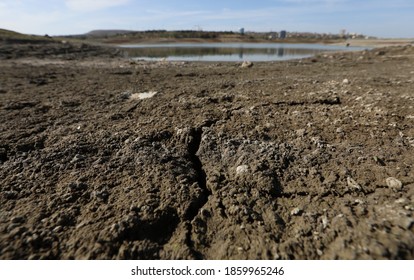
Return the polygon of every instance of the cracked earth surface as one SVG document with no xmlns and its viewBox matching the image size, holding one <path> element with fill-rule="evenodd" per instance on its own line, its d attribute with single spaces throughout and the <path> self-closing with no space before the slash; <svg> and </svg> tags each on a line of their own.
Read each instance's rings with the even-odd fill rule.
<svg viewBox="0 0 414 280">
<path fill-rule="evenodd" d="M 11 56 L 0 60 L 0 259 L 412 259 L 414 255 L 414 92 L 414 46 L 404 46 L 363 52 L 330 54 L 297 61 L 256 63 L 249 69 L 234 63 L 194 63 L 136 62 L 118 58 L 96 57 L 77 59 L 61 57 L 45 58 Z M 152 98 L 139 99 L 137 93 L 157 92 Z"/>
</svg>

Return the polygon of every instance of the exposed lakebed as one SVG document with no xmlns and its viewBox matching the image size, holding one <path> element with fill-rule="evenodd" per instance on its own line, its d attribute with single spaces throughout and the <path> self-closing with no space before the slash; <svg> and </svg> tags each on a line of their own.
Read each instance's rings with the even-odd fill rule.
<svg viewBox="0 0 414 280">
<path fill-rule="evenodd" d="M 156 60 L 179 61 L 229 61 L 233 62 L 246 61 L 276 61 L 305 58 L 310 57 L 322 52 L 339 51 L 356 51 L 366 49 L 362 47 L 314 44 L 295 44 L 273 43 L 173 43 L 169 44 L 149 44 L 121 45 L 124 51 L 126 56 L 138 60 Z"/>
<path fill-rule="evenodd" d="M 8 44 L 0 41 L 0 259 L 139 259 L 236 259 L 280 259 L 414 259 L 414 94 L 414 46 L 375 49 L 371 51 L 330 53 L 316 58 L 255 64 L 243 69 L 240 63 L 216 63 L 139 61 L 119 58 L 115 49 L 71 43 L 35 44 Z"/>
</svg>

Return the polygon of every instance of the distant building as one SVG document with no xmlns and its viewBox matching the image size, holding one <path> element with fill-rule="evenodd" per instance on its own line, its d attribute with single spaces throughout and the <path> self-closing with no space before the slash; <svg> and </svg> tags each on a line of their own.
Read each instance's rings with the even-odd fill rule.
<svg viewBox="0 0 414 280">
<path fill-rule="evenodd" d="M 245 33 L 245 29 L 243 27 L 239 29 L 239 33 L 242 35 L 246 34 Z"/>
<path fill-rule="evenodd" d="M 287 32 L 285 30 L 281 30 L 283 31 L 280 31 L 279 36 L 280 39 L 285 39 L 287 35 Z"/>
</svg>

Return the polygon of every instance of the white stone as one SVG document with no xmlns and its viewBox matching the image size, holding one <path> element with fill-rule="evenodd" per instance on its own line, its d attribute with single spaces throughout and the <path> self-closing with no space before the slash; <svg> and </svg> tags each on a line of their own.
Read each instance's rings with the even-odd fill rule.
<svg viewBox="0 0 414 280">
<path fill-rule="evenodd" d="M 359 190 L 361 189 L 361 186 L 352 178 L 348 176 L 347 179 L 347 183 L 349 187 Z"/>
<path fill-rule="evenodd" d="M 236 174 L 239 174 L 237 175 L 241 174 L 246 173 L 250 170 L 249 169 L 248 165 L 239 165 L 241 166 L 237 166 L 236 170 Z"/>
<path fill-rule="evenodd" d="M 249 61 L 244 61 L 241 66 L 241 68 L 249 68 L 253 66 L 253 63 Z"/>
<path fill-rule="evenodd" d="M 295 216 L 300 214 L 302 211 L 299 207 L 297 207 L 291 210 L 290 214 Z"/>
<path fill-rule="evenodd" d="M 396 200 L 395 203 L 399 204 L 403 204 L 407 203 L 407 199 L 405 198 L 400 198 Z"/>
<path fill-rule="evenodd" d="M 402 190 L 402 182 L 397 179 L 393 177 L 390 177 L 386 179 L 386 182 L 387 186 L 396 191 Z"/>
<path fill-rule="evenodd" d="M 324 229 L 326 229 L 326 227 L 327 227 L 329 222 L 327 217 L 325 216 L 323 216 L 322 219 L 322 224 Z"/>
<path fill-rule="evenodd" d="M 140 100 L 144 99 L 151 98 L 157 94 L 159 92 L 153 91 L 148 91 L 150 92 L 135 93 L 130 95 L 129 98 L 133 100 L 135 100 L 139 99 Z"/>
</svg>

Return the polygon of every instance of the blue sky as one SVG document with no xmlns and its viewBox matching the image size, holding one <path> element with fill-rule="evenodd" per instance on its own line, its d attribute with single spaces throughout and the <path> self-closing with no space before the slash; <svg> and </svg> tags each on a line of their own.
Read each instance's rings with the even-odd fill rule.
<svg viewBox="0 0 414 280">
<path fill-rule="evenodd" d="M 414 38 L 414 0 L 238 0 L 205 0 L 199 1 L 189 0 L 40 0 L 0 0 L 0 28 L 9 29 L 24 33 L 57 35 L 80 34 L 96 29 L 116 29 L 139 30 L 157 29 L 176 30 L 182 29 L 225 30 L 237 31 L 241 26 L 250 31 L 277 31 L 282 30 L 306 32 L 337 33 L 342 29 L 352 32 L 381 37 L 397 37 Z"/>
</svg>

